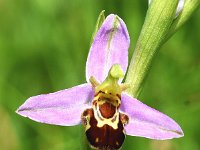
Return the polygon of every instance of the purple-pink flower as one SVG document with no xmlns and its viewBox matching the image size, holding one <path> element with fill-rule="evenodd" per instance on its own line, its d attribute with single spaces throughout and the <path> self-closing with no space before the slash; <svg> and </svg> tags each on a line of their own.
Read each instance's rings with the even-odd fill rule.
<svg viewBox="0 0 200 150">
<path fill-rule="evenodd" d="M 113 65 L 118 64 L 121 66 L 123 72 L 125 73 L 127 69 L 128 63 L 128 52 L 130 41 L 129 35 L 125 24 L 122 19 L 116 15 L 110 14 L 105 20 L 97 33 L 91 46 L 86 65 L 86 83 L 67 89 L 59 91 L 54 93 L 46 94 L 30 97 L 23 105 L 18 108 L 17 113 L 25 117 L 27 117 L 38 122 L 56 125 L 66 126 L 70 126 L 77 125 L 81 124 L 81 117 L 83 112 L 87 109 L 92 108 L 93 102 L 95 95 L 95 89 L 90 82 L 90 77 L 94 77 L 100 84 L 105 80 L 109 73 L 109 71 Z M 120 105 L 118 109 L 120 113 L 123 113 L 127 115 L 129 119 L 128 124 L 124 125 L 124 130 L 127 135 L 144 137 L 146 138 L 162 140 L 174 138 L 178 138 L 183 136 L 183 132 L 180 127 L 176 122 L 166 115 L 146 105 L 134 98 L 129 95 L 123 91 L 120 96 L 121 100 Z M 117 83 L 121 84 L 121 80 Z"/>
</svg>

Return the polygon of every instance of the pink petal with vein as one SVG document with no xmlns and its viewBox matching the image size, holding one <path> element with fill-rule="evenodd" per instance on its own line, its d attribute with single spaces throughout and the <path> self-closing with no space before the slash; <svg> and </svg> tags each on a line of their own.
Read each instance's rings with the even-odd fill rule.
<svg viewBox="0 0 200 150">
<path fill-rule="evenodd" d="M 137 136 L 144 137 L 152 139 L 164 140 L 167 139 L 178 138 L 183 136 L 183 132 L 179 125 L 172 119 L 166 115 L 148 106 L 126 94 L 122 94 L 122 103 L 120 109 L 124 112 L 129 116 L 129 122 L 125 128 L 126 134 L 133 136 Z"/>
<path fill-rule="evenodd" d="M 111 14 L 106 18 L 101 27 L 97 33 L 95 38 L 90 49 L 90 51 L 87 59 L 86 68 L 86 79 L 88 83 L 91 76 L 93 76 L 100 82 L 102 82 L 106 77 L 112 65 L 117 63 L 120 64 L 125 74 L 127 68 L 128 62 L 128 50 L 130 42 L 130 40 L 128 32 L 125 24 L 122 19 L 117 16 L 118 15 Z"/>
<path fill-rule="evenodd" d="M 21 115 L 25 117 L 27 117 L 38 122 L 57 125 L 68 126 L 76 125 L 80 123 L 81 121 L 81 113 L 89 106 L 94 95 L 93 90 L 90 84 L 84 84 L 63 90 L 53 93 L 40 95 L 31 97 L 21 106 L 19 108 L 16 112 Z"/>
</svg>

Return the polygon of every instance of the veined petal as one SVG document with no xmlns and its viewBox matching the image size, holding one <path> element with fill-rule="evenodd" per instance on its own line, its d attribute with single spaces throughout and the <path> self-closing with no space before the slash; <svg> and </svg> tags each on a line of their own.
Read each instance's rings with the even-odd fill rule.
<svg viewBox="0 0 200 150">
<path fill-rule="evenodd" d="M 90 105 L 90 103 L 93 98 L 94 95 L 91 84 L 84 84 L 63 90 L 53 93 L 40 95 L 31 97 L 21 106 L 19 108 L 16 112 L 21 115 L 25 117 L 27 117 L 38 122 L 57 125 L 67 126 L 76 125 L 80 123 L 81 121 L 81 114 L 84 110 L 86 108 Z"/>
<path fill-rule="evenodd" d="M 102 82 L 106 77 L 112 65 L 117 63 L 120 64 L 125 74 L 127 68 L 128 62 L 128 50 L 130 42 L 130 40 L 128 32 L 125 24 L 122 19 L 117 16 L 118 15 L 111 14 L 106 18 L 101 27 L 97 33 L 91 46 L 86 65 L 86 79 L 88 83 L 91 76 L 93 76 L 100 82 Z"/>
<path fill-rule="evenodd" d="M 179 125 L 176 122 L 166 115 L 144 104 L 136 99 L 133 98 L 126 94 L 122 94 L 122 103 L 120 109 L 122 111 L 126 113 L 129 117 L 129 122 L 125 127 L 126 134 L 133 136 L 137 136 L 144 137 L 152 139 L 156 139 L 161 140 L 167 139 L 178 138 L 183 136 L 183 132 Z"/>
</svg>

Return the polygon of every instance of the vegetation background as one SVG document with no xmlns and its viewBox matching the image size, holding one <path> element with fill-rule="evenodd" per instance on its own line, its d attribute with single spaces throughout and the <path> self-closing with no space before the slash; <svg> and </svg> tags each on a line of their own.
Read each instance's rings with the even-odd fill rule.
<svg viewBox="0 0 200 150">
<path fill-rule="evenodd" d="M 99 14 L 102 10 L 106 10 L 106 14 L 114 13 L 119 15 L 124 20 L 127 25 L 131 39 L 130 56 L 133 54 L 134 47 L 143 23 L 147 9 L 147 0 L 128 1 L 118 0 L 48 0 L 0 0 L 0 144 L 1 150 L 77 150 L 82 148 L 81 137 L 83 136 L 81 126 L 69 127 L 64 127 L 41 124 L 20 116 L 14 112 L 28 97 L 44 93 L 48 93 L 71 87 L 79 84 L 85 82 L 85 64 L 92 34 L 94 30 L 96 21 Z M 162 141 L 156 141 L 143 138 L 127 136 L 123 150 L 196 150 L 200 149 L 200 62 L 200 10 L 198 10 L 186 24 L 162 47 L 154 61 L 149 75 L 140 98 L 141 101 L 167 114 L 180 124 L 185 134 L 184 138 Z"/>
</svg>

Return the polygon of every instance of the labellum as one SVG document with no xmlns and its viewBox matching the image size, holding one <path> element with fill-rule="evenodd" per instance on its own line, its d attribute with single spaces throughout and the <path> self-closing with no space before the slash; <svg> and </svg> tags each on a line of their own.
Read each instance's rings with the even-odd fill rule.
<svg viewBox="0 0 200 150">
<path fill-rule="evenodd" d="M 121 103 L 121 93 L 123 89 L 124 91 L 124 86 L 122 86 L 118 85 L 118 77 L 113 77 L 111 73 L 110 73 L 106 79 L 102 84 L 100 84 L 92 77 L 90 81 L 95 89 L 95 93 L 91 108 L 86 109 L 82 114 L 82 121 L 85 128 L 85 133 L 89 143 L 93 149 L 102 150 L 119 150 L 122 145 L 125 139 L 125 134 L 124 127 L 128 122 L 128 117 L 126 114 L 119 112 L 119 108 Z M 110 71 L 111 72 L 114 67 L 112 67 Z"/>
</svg>

